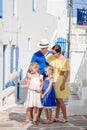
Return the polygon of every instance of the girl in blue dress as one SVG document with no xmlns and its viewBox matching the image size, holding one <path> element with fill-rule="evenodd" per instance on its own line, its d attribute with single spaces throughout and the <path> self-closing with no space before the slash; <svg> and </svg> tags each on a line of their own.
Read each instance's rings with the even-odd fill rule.
<svg viewBox="0 0 87 130">
<path fill-rule="evenodd" d="M 43 124 L 46 124 L 53 123 L 52 116 L 52 108 L 56 108 L 56 101 L 53 85 L 53 81 L 54 83 L 53 76 L 53 70 L 52 66 L 48 65 L 50 66 L 45 67 L 45 71 L 46 79 L 45 77 L 42 91 L 42 105 L 45 111 L 46 117 L 47 118 L 44 122 L 43 120 Z"/>
</svg>

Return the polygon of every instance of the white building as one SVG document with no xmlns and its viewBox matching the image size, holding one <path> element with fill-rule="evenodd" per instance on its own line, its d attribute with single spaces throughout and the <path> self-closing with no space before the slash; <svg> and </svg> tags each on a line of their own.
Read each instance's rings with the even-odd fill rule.
<svg viewBox="0 0 87 130">
<path fill-rule="evenodd" d="M 0 43 L 0 48 L 3 48 L 4 45 L 4 53 L 2 49 L 1 49 L 2 51 L 0 52 L 2 56 L 0 58 L 1 63 L 4 63 L 0 65 L 1 72 L 2 72 L 0 76 L 0 86 L 1 90 L 3 85 L 4 86 L 7 81 L 11 80 L 12 77 L 13 79 L 17 72 L 21 70 L 19 69 L 22 68 L 23 70 L 24 76 L 29 64 L 33 51 L 34 53 L 38 48 L 37 49 L 37 44 L 41 38 L 46 38 L 50 41 L 55 39 L 52 39 L 56 31 L 57 27 L 57 18 L 47 13 L 46 9 L 47 7 L 47 1 L 45 0 L 44 1 L 40 0 L 26 0 L 26 2 L 23 0 L 3 0 L 3 16 L 0 20 Z M 12 45 L 14 45 L 16 46 L 13 46 L 14 56 L 10 56 L 10 49 Z M 16 59 L 15 54 L 17 53 L 18 56 L 18 52 L 19 52 L 19 58 L 20 59 Z M 11 68 L 11 63 L 9 62 L 12 62 L 11 59 L 13 59 L 13 66 L 12 67 L 14 68 Z M 16 47 L 18 46 L 19 51 L 18 50 L 15 49 L 17 49 Z M 12 72 L 10 72 L 10 67 L 12 70 Z M 4 54 L 4 57 L 3 55 Z M 19 63 L 16 63 L 17 62 Z M 19 65 L 16 65 L 17 64 Z"/>
<path fill-rule="evenodd" d="M 13 80 L 16 82 L 17 82 L 20 69 L 22 68 L 23 72 L 23 75 L 24 77 L 32 55 L 38 48 L 37 49 L 37 44 L 41 39 L 46 38 L 50 41 L 48 42 L 52 42 L 55 40 L 57 31 L 56 32 L 57 26 L 57 18 L 54 16 L 47 13 L 47 0 L 23 0 L 2 0 L 2 18 L 0 18 L 0 62 L 1 63 L 0 66 L 0 86 L 1 92 L 4 88 L 5 90 L 5 94 L 3 93 L 4 91 L 0 93 L 0 98 L 1 102 L 0 106 L 2 106 L 2 102 L 4 102 L 6 105 L 8 100 L 9 103 L 9 98 L 11 98 L 7 96 L 11 93 L 13 94 L 12 88 L 8 91 L 9 88 L 5 89 L 5 88 L 9 86 L 9 82 L 11 86 L 11 84 Z M 14 96 L 12 102 L 14 102 Z"/>
<path fill-rule="evenodd" d="M 67 39 L 67 28 L 68 30 L 67 21 L 67 0 L 47 0 L 47 8 L 48 14 L 49 12 L 52 16 L 53 15 L 57 17 L 57 25 L 58 37 L 62 37 L 66 39 Z"/>
<path fill-rule="evenodd" d="M 84 1 L 80 0 L 79 3 L 75 0 L 73 0 L 73 14 L 76 14 L 71 17 L 71 22 L 70 39 L 70 71 L 70 88 L 72 95 L 74 95 L 78 98 L 74 99 L 70 97 L 70 99 L 68 103 L 68 115 L 83 115 L 87 114 L 87 82 L 87 1 L 85 0 Z M 76 4 L 77 3 L 79 4 Z"/>
</svg>

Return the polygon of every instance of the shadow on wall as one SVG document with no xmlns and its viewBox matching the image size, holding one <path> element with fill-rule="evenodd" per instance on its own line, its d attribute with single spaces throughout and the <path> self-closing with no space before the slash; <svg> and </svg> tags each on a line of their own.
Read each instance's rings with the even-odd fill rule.
<svg viewBox="0 0 87 130">
<path fill-rule="evenodd" d="M 7 88 L 11 86 L 17 86 L 17 83 L 21 81 L 23 78 L 23 70 L 21 68 L 19 74 L 18 72 L 14 72 L 11 74 L 10 75 L 10 80 L 9 81 L 5 83 L 5 88 Z M 23 81 L 22 80 L 22 82 L 23 82 Z"/>
<path fill-rule="evenodd" d="M 14 80 L 10 80 L 12 81 L 8 81 L 5 85 L 5 88 L 7 88 L 11 86 L 16 86 L 16 84 Z"/>
<path fill-rule="evenodd" d="M 24 103 L 25 99 L 26 99 L 27 91 L 28 88 L 27 87 L 25 88 L 21 88 L 20 85 L 24 83 L 23 74 L 23 70 L 21 69 L 19 73 L 17 72 L 13 72 L 10 76 L 10 80 L 7 82 L 6 83 L 4 89 L 5 87 L 5 89 L 13 86 L 14 88 L 15 86 L 15 100 L 17 104 L 17 101 L 21 101 L 19 102 Z"/>
</svg>

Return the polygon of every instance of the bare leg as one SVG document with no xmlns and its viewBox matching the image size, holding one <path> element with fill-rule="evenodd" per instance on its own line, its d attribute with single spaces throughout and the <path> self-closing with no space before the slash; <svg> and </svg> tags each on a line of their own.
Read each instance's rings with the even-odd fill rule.
<svg viewBox="0 0 87 130">
<path fill-rule="evenodd" d="M 55 118 L 59 118 L 60 106 L 59 101 L 58 103 L 58 99 L 56 99 L 57 105 L 56 111 Z"/>
<path fill-rule="evenodd" d="M 38 118 L 40 118 L 42 111 L 43 108 L 38 108 Z"/>
<path fill-rule="evenodd" d="M 63 118 L 66 119 L 67 119 L 66 108 L 65 104 L 64 103 L 63 99 L 58 99 L 59 103 L 60 104 L 63 115 Z"/>
<path fill-rule="evenodd" d="M 44 109 L 46 117 L 46 120 L 41 123 L 45 124 L 48 124 L 49 120 L 49 114 L 48 109 Z"/>
<path fill-rule="evenodd" d="M 52 109 L 50 109 L 48 110 L 49 114 L 49 123 L 50 123 L 54 122 L 52 120 Z"/>
<path fill-rule="evenodd" d="M 26 120 L 29 120 L 30 108 L 27 108 L 26 111 Z"/>
<path fill-rule="evenodd" d="M 49 120 L 49 114 L 47 109 L 43 109 L 45 110 L 46 120 Z"/>
<path fill-rule="evenodd" d="M 29 123 L 29 120 L 30 108 L 27 108 L 26 111 L 26 115 L 25 119 L 22 123 L 24 124 L 22 125 L 25 125 Z"/>
<path fill-rule="evenodd" d="M 30 108 L 30 111 L 29 118 L 33 119 L 33 108 Z"/>
<path fill-rule="evenodd" d="M 53 123 L 52 116 L 52 109 L 45 109 L 46 119 L 43 123 L 44 124 L 48 124 Z"/>
<path fill-rule="evenodd" d="M 37 122 L 37 112 L 38 108 L 36 107 L 34 107 L 33 110 L 34 115 L 33 116 L 33 124 L 35 124 L 36 126 Z"/>
</svg>

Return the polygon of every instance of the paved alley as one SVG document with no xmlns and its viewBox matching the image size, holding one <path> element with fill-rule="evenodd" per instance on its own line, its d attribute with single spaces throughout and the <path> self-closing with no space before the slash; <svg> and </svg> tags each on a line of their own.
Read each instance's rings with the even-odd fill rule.
<svg viewBox="0 0 87 130">
<path fill-rule="evenodd" d="M 2 112 L 0 112 L 0 130 L 87 130 L 87 115 L 81 116 L 72 116 L 68 117 L 68 122 L 66 123 L 62 123 L 56 122 L 52 124 L 47 124 L 45 125 L 40 122 L 39 121 L 38 125 L 34 126 L 36 125 L 31 125 L 29 124 L 25 126 L 22 125 L 22 120 L 26 119 L 25 118 L 25 109 L 23 105 L 24 104 L 17 104 L 14 108 L 10 108 L 6 110 L 5 110 Z M 44 118 L 44 111 L 42 114 L 42 118 Z M 54 110 L 53 113 L 54 115 Z"/>
</svg>

